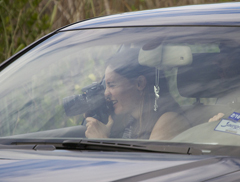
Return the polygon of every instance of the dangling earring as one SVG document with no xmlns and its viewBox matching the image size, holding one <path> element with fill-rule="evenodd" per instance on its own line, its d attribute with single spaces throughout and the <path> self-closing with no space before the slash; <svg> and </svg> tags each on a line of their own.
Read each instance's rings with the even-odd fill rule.
<svg viewBox="0 0 240 182">
<path fill-rule="evenodd" d="M 142 124 L 143 114 L 144 110 L 143 112 L 144 104 L 145 96 L 144 98 L 145 94 L 145 90 L 142 90 L 140 93 L 140 94 L 142 97 L 140 102 L 139 113 L 140 117 L 139 120 L 139 125 L 138 134 L 139 138 L 142 131 Z"/>
</svg>

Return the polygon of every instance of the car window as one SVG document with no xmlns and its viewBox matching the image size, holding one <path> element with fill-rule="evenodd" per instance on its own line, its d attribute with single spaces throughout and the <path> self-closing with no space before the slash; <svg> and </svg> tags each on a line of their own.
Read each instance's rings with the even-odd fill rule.
<svg viewBox="0 0 240 182">
<path fill-rule="evenodd" d="M 0 136 L 8 136 L 52 130 L 81 125 L 86 128 L 84 135 L 88 138 L 106 138 L 160 140 L 187 142 L 212 142 L 228 144 L 223 138 L 232 137 L 237 140 L 240 134 L 238 120 L 240 120 L 239 71 L 239 32 L 237 27 L 139 27 L 137 28 L 115 28 L 80 30 L 59 32 L 26 53 L 0 72 Z M 203 131 L 208 129 L 213 138 L 199 136 Z M 225 115 L 216 119 L 211 119 L 220 112 Z M 199 133 L 195 140 L 191 135 Z"/>
</svg>

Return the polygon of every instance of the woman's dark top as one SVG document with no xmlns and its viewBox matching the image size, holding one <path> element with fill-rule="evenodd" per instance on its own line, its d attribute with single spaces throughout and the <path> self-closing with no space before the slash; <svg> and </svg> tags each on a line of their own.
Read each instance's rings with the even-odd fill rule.
<svg viewBox="0 0 240 182">
<path fill-rule="evenodd" d="M 153 129 L 153 128 L 158 120 L 164 113 L 169 112 L 174 112 L 180 114 L 181 112 L 181 110 L 178 104 L 172 100 L 174 98 L 166 98 L 165 96 L 165 100 L 163 97 L 159 103 L 159 108 L 156 112 L 152 110 L 152 111 L 150 115 L 151 119 L 143 121 L 142 126 L 142 128 L 139 132 L 139 126 L 138 128 L 139 122 L 138 120 L 131 116 L 128 116 L 124 122 L 125 122 L 125 126 L 123 130 L 122 137 L 124 139 L 149 139 L 150 136 Z"/>
</svg>

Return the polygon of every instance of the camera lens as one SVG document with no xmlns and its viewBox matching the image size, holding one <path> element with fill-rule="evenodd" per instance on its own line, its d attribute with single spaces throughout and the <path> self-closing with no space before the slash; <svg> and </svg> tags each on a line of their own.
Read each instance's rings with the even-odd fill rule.
<svg viewBox="0 0 240 182">
<path fill-rule="evenodd" d="M 86 98 L 87 97 L 83 94 L 81 95 L 75 95 L 67 97 L 63 99 L 63 104 L 65 111 L 66 115 L 69 116 L 73 116 L 85 113 L 86 112 L 89 110 L 88 105 Z"/>
</svg>

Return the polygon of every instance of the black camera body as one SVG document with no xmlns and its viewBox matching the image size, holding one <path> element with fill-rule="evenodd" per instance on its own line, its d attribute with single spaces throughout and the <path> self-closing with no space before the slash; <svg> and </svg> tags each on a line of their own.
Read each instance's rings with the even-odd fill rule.
<svg viewBox="0 0 240 182">
<path fill-rule="evenodd" d="M 112 111 L 113 111 L 113 107 L 111 102 L 107 102 L 105 98 L 104 93 L 105 89 L 103 84 L 101 83 L 96 83 L 96 82 L 89 85 L 87 86 L 82 89 L 83 94 L 70 96 L 63 99 L 63 105 L 67 116 L 73 116 L 81 114 L 86 113 L 87 116 L 89 116 L 93 117 L 97 119 L 105 124 L 108 122 L 108 118 Z"/>
</svg>

